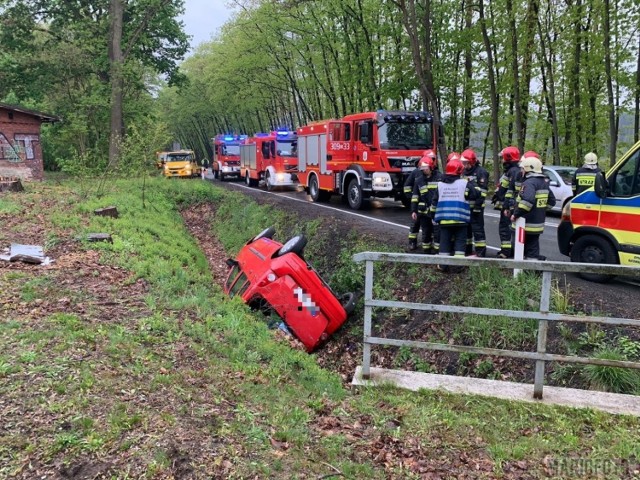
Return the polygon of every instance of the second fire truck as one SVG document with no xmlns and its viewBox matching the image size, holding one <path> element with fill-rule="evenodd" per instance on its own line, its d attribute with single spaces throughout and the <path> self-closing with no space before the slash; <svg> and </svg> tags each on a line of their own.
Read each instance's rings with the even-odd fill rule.
<svg viewBox="0 0 640 480">
<path fill-rule="evenodd" d="M 408 201 L 403 193 L 404 180 L 415 168 L 418 160 L 425 149 L 435 149 L 437 134 L 432 115 L 426 112 L 418 112 L 379 110 L 379 111 L 348 115 L 338 120 L 328 120 L 312 123 L 298 129 L 298 177 L 300 184 L 307 190 L 313 201 L 328 200 L 333 193 L 343 195 L 352 209 L 360 209 L 366 200 L 373 197 L 387 197 L 402 201 L 406 206 Z"/>
<path fill-rule="evenodd" d="M 212 139 L 213 147 L 212 172 L 215 179 L 223 181 L 228 177 L 240 178 L 240 146 L 245 143 L 248 135 L 237 135 L 221 134 L 216 136 Z"/>
<path fill-rule="evenodd" d="M 262 181 L 268 190 L 278 187 L 288 187 L 296 184 L 297 176 L 297 135 L 295 131 L 279 130 L 269 133 L 258 133 L 254 136 L 247 139 L 246 143 L 240 146 L 241 168 L 241 174 L 248 186 L 258 186 Z"/>
</svg>

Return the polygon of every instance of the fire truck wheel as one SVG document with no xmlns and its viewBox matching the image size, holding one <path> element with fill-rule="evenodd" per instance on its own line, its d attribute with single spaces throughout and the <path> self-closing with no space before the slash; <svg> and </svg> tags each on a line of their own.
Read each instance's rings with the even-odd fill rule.
<svg viewBox="0 0 640 480">
<path fill-rule="evenodd" d="M 272 191 L 274 187 L 274 186 L 271 179 L 270 173 L 267 171 L 265 175 L 265 182 L 266 188 L 268 191 Z"/>
<path fill-rule="evenodd" d="M 571 254 L 571 262 L 607 264 L 618 264 L 617 254 L 609 241 L 599 236 L 593 235 L 586 235 L 579 238 L 572 247 Z M 614 275 L 598 274 L 580 273 L 581 277 L 587 280 L 600 283 L 608 282 L 614 278 Z"/>
<path fill-rule="evenodd" d="M 249 243 L 255 242 L 256 241 L 261 238 L 267 238 L 272 239 L 275 233 L 275 228 L 273 227 L 268 227 L 268 228 L 264 230 L 254 237 Z"/>
<path fill-rule="evenodd" d="M 247 186 L 251 186 L 251 179 L 248 173 L 248 171 L 245 176 L 245 182 Z"/>
<path fill-rule="evenodd" d="M 348 187 L 347 194 L 347 200 L 349 205 L 351 209 L 357 210 L 361 209 L 363 204 L 363 194 L 362 189 L 357 179 L 353 178 L 350 182 Z"/>
<path fill-rule="evenodd" d="M 306 245 L 307 241 L 306 237 L 303 235 L 296 235 L 286 242 L 274 255 L 274 257 L 279 257 L 284 255 L 288 253 L 294 253 L 298 255 L 302 255 L 303 250 Z"/>
<path fill-rule="evenodd" d="M 355 310 L 356 302 L 356 297 L 354 293 L 350 292 L 340 295 L 339 300 L 348 316 Z"/>
<path fill-rule="evenodd" d="M 219 171 L 218 173 L 219 177 L 218 177 L 221 182 L 223 182 L 225 179 L 225 177 L 223 173 Z"/>
<path fill-rule="evenodd" d="M 308 188 L 309 190 L 309 194 L 312 200 L 312 201 L 317 202 L 320 200 L 320 191 L 317 178 L 315 175 L 311 175 L 309 179 L 309 184 Z"/>
</svg>

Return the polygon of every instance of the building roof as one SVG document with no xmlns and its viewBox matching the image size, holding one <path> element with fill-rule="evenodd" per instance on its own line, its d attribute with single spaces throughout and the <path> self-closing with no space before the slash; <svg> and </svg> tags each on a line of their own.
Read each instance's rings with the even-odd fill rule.
<svg viewBox="0 0 640 480">
<path fill-rule="evenodd" d="M 33 110 L 27 109 L 20 106 L 2 103 L 0 103 L 0 109 L 5 109 L 14 111 L 33 116 L 39 119 L 43 122 L 55 122 L 62 121 L 60 117 Z"/>
</svg>

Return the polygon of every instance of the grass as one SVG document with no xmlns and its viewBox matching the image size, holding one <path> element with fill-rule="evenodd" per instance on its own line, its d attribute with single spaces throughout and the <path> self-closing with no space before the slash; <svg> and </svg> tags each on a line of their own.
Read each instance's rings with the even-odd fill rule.
<svg viewBox="0 0 640 480">
<path fill-rule="evenodd" d="M 280 240 L 300 231 L 331 241 L 317 223 L 302 225 L 274 210 L 247 203 L 244 197 L 216 189 L 207 182 L 172 182 L 159 179 L 149 183 L 145 205 L 141 202 L 139 181 L 114 181 L 104 196 L 77 195 L 71 182 L 28 184 L 25 194 L 9 196 L 17 211 L 28 212 L 26 205 L 46 199 L 47 209 L 41 209 L 55 244 L 98 231 L 109 231 L 114 244 L 81 244 L 87 256 L 81 267 L 60 263 L 56 270 L 0 271 L 0 411 L 4 429 L 0 441 L 0 477 L 34 478 L 34 467 L 43 475 L 58 475 L 60 465 L 108 466 L 105 478 L 171 478 L 188 471 L 193 478 L 316 478 L 340 472 L 347 478 L 417 478 L 429 471 L 447 470 L 453 479 L 470 470 L 459 458 L 464 458 L 486 478 L 509 478 L 515 462 L 524 461 L 531 475 L 543 476 L 545 458 L 581 457 L 630 460 L 639 456 L 640 421 L 635 418 L 424 391 L 416 394 L 391 388 L 365 389 L 352 396 L 338 375 L 319 367 L 313 357 L 275 340 L 271 331 L 239 301 L 228 301 L 213 284 L 205 257 L 187 232 L 177 209 L 201 202 L 214 202 L 218 209 L 213 229 L 231 253 L 264 227 L 275 224 Z M 336 269 L 330 284 L 339 290 L 361 288 L 362 272 L 349 261 L 352 252 L 372 247 L 358 243 L 321 266 Z M 119 208 L 119 219 L 93 216 L 93 209 L 113 204 Z M 381 296 L 392 289 L 391 273 L 376 286 Z M 490 271 L 483 282 L 496 280 Z"/>
</svg>

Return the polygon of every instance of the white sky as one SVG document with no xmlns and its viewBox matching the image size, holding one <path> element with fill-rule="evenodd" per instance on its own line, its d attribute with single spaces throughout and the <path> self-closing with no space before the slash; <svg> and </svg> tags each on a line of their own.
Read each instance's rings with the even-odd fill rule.
<svg viewBox="0 0 640 480">
<path fill-rule="evenodd" d="M 185 23 L 185 30 L 187 34 L 192 36 L 191 41 L 191 50 L 195 49 L 200 43 L 208 41 L 230 17 L 234 10 L 227 5 L 231 0 L 185 0 L 185 14 L 180 19 Z"/>
</svg>

